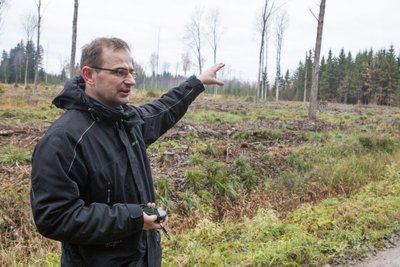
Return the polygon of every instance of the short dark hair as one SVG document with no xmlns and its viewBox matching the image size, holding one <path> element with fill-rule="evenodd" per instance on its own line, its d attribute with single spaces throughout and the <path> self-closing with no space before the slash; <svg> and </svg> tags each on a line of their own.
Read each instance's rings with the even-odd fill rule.
<svg viewBox="0 0 400 267">
<path fill-rule="evenodd" d="M 125 49 L 130 52 L 130 48 L 128 44 L 123 40 L 119 38 L 111 37 L 112 38 L 105 37 L 101 37 L 95 39 L 82 47 L 81 58 L 80 64 L 81 68 L 85 66 L 102 66 L 103 60 L 102 56 L 103 48 L 111 48 L 114 50 L 123 50 Z"/>
</svg>

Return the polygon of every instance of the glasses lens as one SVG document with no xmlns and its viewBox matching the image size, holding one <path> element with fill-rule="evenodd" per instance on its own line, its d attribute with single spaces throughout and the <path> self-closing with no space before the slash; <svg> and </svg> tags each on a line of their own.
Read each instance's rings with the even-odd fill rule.
<svg viewBox="0 0 400 267">
<path fill-rule="evenodd" d="M 113 71 L 116 76 L 124 78 L 126 78 L 130 73 L 134 79 L 137 77 L 136 72 L 132 69 L 128 69 L 130 70 L 123 68 L 118 68 Z"/>
<path fill-rule="evenodd" d="M 119 77 L 126 77 L 129 73 L 130 72 L 126 69 L 122 68 L 118 68 L 114 70 L 114 74 Z"/>
</svg>

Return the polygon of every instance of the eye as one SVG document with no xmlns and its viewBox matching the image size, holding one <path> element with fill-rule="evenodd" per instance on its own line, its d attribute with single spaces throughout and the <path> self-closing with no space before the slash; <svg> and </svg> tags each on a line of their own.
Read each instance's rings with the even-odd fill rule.
<svg viewBox="0 0 400 267">
<path fill-rule="evenodd" d="M 124 77 L 128 75 L 128 70 L 123 68 L 118 68 L 117 69 L 116 68 L 114 72 L 117 76 L 121 77 Z"/>
</svg>

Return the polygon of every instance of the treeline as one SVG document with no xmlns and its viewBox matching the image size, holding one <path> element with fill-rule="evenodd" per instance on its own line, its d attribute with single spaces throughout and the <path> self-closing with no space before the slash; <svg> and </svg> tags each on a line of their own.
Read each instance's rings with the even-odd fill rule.
<svg viewBox="0 0 400 267">
<path fill-rule="evenodd" d="M 34 76 L 35 52 L 34 44 L 31 40 L 25 45 L 22 40 L 16 47 L 11 49 L 8 53 L 3 49 L 2 54 L 0 68 L 0 73 L 1 81 L 5 83 L 22 83 L 26 82 L 29 83 L 33 82 Z"/>
<path fill-rule="evenodd" d="M 353 56 L 351 52 L 346 53 L 343 48 L 336 57 L 330 50 L 327 57 L 323 56 L 320 63 L 320 72 L 318 97 L 319 101 L 333 102 L 351 104 L 371 104 L 400 106 L 400 54 L 396 54 L 394 47 L 390 45 L 390 49 L 382 49 L 376 52 L 371 49 L 360 52 Z M 35 44 L 30 40 L 26 44 L 22 41 L 8 52 L 3 50 L 0 65 L 0 81 L 4 83 L 25 84 L 30 84 L 34 82 Z M 311 88 L 313 56 L 309 50 L 304 62 L 300 61 L 298 66 L 293 73 L 286 71 L 285 75 L 279 78 L 279 99 L 291 101 L 308 101 Z M 173 75 L 169 72 L 146 74 L 142 66 L 135 64 L 135 69 L 138 75 L 137 82 L 139 89 L 169 89 L 187 78 L 177 74 Z M 257 88 L 255 83 L 241 81 L 235 78 L 224 78 L 225 85 L 222 89 L 213 87 L 206 88 L 209 93 L 250 97 L 256 100 Z M 69 73 L 69 65 L 64 66 L 59 74 L 48 74 L 42 66 L 42 55 L 40 59 L 40 83 L 64 83 L 68 78 L 65 73 Z M 268 99 L 274 100 L 276 87 L 267 85 L 268 89 Z M 43 55 L 43 48 L 40 53 Z M 75 66 L 78 71 L 79 66 Z"/>
<path fill-rule="evenodd" d="M 371 49 L 358 53 L 354 56 L 349 52 L 346 53 L 344 49 L 341 50 L 338 56 L 334 56 L 331 50 L 329 52 L 327 58 L 323 57 L 320 64 L 320 72 L 318 98 L 321 101 L 333 102 L 351 104 L 372 104 L 400 106 L 400 55 L 396 53 L 394 47 L 391 45 L 389 49 L 382 49 L 376 52 Z M 291 76 L 287 74 L 285 77 L 281 77 L 282 88 L 281 98 L 285 100 L 290 100 L 303 101 L 305 91 L 307 100 L 309 96 L 311 87 L 312 65 L 312 55 L 309 51 L 305 63 L 301 62 L 295 72 Z"/>
<path fill-rule="evenodd" d="M 11 84 L 25 84 L 25 86 L 33 83 L 34 79 L 35 49 L 35 43 L 29 40 L 26 44 L 22 41 L 8 52 L 3 49 L 0 64 L 0 82 Z M 173 75 L 172 73 L 165 71 L 158 74 L 152 73 L 146 74 L 143 67 L 135 62 L 134 68 L 137 73 L 137 85 L 138 89 L 169 89 L 183 81 L 188 77 L 177 74 Z M 234 78 L 232 79 L 225 79 L 225 85 L 223 89 L 217 88 L 217 92 L 214 87 L 207 87 L 207 92 L 214 93 L 241 96 L 247 96 L 255 92 L 255 85 L 248 82 L 243 82 Z M 67 64 L 61 68 L 60 74 L 50 74 L 45 71 L 42 62 L 44 51 L 41 47 L 41 55 L 39 59 L 39 79 L 41 83 L 60 84 L 67 81 L 70 66 Z M 79 74 L 79 64 L 75 68 L 75 72 Z"/>
<path fill-rule="evenodd" d="M 2 52 L 0 64 L 0 82 L 12 84 L 23 84 L 26 86 L 34 82 L 35 69 L 35 44 L 31 41 L 26 42 L 26 45 L 23 40 L 8 52 L 4 50 Z M 52 83 L 54 84 L 64 82 L 66 77 L 64 69 L 59 75 L 50 74 L 46 73 L 46 72 L 42 65 L 42 60 L 44 52 L 43 48 L 41 46 L 40 50 L 39 63 L 39 81 L 47 83 Z"/>
</svg>

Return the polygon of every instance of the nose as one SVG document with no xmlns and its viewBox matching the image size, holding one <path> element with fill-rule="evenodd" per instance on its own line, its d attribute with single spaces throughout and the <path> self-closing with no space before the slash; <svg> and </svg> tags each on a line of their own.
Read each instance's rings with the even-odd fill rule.
<svg viewBox="0 0 400 267">
<path fill-rule="evenodd" d="M 134 74 L 130 74 L 130 72 L 127 77 L 124 79 L 124 83 L 129 85 L 132 86 L 136 86 L 136 81 L 133 75 Z"/>
</svg>

